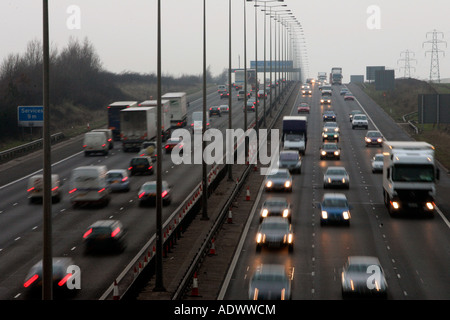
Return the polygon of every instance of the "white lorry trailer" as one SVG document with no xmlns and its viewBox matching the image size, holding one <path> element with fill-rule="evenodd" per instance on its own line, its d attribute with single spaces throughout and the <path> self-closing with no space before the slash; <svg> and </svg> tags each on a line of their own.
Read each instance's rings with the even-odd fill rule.
<svg viewBox="0 0 450 320">
<path fill-rule="evenodd" d="M 120 111 L 121 115 L 121 139 L 124 152 L 131 150 L 135 150 L 139 151 L 143 142 L 152 140 L 156 138 L 157 130 L 156 122 L 157 120 L 157 109 L 154 107 L 138 107 L 125 108 Z"/>
<path fill-rule="evenodd" d="M 384 202 L 388 210 L 391 215 L 401 212 L 409 213 L 416 212 L 420 214 L 432 214 L 435 210 L 436 182 L 439 178 L 439 170 L 436 166 L 433 146 L 425 142 L 411 141 L 384 141 L 383 146 L 383 192 Z"/>
<path fill-rule="evenodd" d="M 170 104 L 170 100 L 161 100 L 161 105 L 162 109 L 161 116 L 161 130 L 162 140 L 165 141 L 170 138 L 171 132 L 171 125 Z M 139 107 L 152 107 L 157 108 L 158 106 L 158 101 L 156 100 L 147 100 L 138 104 Z M 154 123 L 155 127 L 157 128 L 157 122 Z"/>
<path fill-rule="evenodd" d="M 170 110 L 169 110 L 171 126 L 173 129 L 184 127 L 187 125 L 187 96 L 185 92 L 170 92 L 163 95 L 161 99 L 170 101 Z"/>
</svg>

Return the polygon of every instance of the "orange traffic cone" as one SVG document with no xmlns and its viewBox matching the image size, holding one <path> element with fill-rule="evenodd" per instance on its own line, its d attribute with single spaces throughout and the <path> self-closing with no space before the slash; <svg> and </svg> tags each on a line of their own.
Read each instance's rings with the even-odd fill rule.
<svg viewBox="0 0 450 320">
<path fill-rule="evenodd" d="M 120 300 L 119 290 L 117 282 L 117 280 L 115 280 L 114 283 L 113 298 L 113 300 Z"/>
<path fill-rule="evenodd" d="M 198 285 L 197 273 L 194 274 L 194 275 L 192 287 L 191 296 L 196 297 L 198 297 L 199 296 Z"/>
<path fill-rule="evenodd" d="M 210 248 L 209 255 L 214 255 L 216 254 L 215 245 L 215 240 L 214 237 L 211 241 L 212 243 Z"/>
</svg>

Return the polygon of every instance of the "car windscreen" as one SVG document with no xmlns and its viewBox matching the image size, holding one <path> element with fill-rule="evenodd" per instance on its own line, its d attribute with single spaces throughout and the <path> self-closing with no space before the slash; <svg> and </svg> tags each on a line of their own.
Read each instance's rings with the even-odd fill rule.
<svg viewBox="0 0 450 320">
<path fill-rule="evenodd" d="M 347 207 L 347 203 L 346 200 L 342 199 L 325 199 L 323 202 L 323 206 L 328 207 Z"/>
<path fill-rule="evenodd" d="M 280 160 L 285 161 L 298 161 L 299 157 L 297 153 L 280 153 Z"/>
</svg>

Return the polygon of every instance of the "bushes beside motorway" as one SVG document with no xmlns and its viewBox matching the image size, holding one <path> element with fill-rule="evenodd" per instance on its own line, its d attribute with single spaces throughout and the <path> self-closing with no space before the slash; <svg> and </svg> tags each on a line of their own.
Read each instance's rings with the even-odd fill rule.
<svg viewBox="0 0 450 320">
<path fill-rule="evenodd" d="M 90 127 L 106 125 L 106 106 L 113 101 L 126 100 L 133 100 L 142 101 L 151 97 L 156 97 L 156 86 L 157 78 L 155 74 L 142 74 L 133 72 L 113 73 L 104 69 L 102 63 L 93 46 L 87 39 L 81 42 L 72 38 L 64 49 L 51 48 L 50 57 L 50 81 L 51 133 L 86 130 L 88 122 Z M 40 138 L 41 130 L 37 129 L 20 128 L 17 124 L 17 106 L 42 105 L 43 101 L 42 93 L 43 83 L 42 44 L 35 40 L 28 43 L 25 53 L 8 55 L 0 64 L 0 149 L 5 149 L 32 139 Z M 194 76 L 184 75 L 178 78 L 165 75 L 162 79 L 163 92 L 181 90 L 189 92 L 190 88 L 200 89 L 202 84 L 202 75 Z M 213 80 L 209 72 L 207 80 Z"/>
</svg>

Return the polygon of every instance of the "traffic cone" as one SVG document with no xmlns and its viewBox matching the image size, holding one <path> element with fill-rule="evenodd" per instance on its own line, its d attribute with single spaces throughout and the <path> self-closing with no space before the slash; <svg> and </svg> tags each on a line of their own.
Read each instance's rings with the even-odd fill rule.
<svg viewBox="0 0 450 320">
<path fill-rule="evenodd" d="M 191 294 L 192 297 L 197 297 L 199 296 L 198 285 L 197 273 L 194 274 L 194 275 L 192 287 Z"/>
<path fill-rule="evenodd" d="M 227 222 L 230 224 L 232 223 L 232 209 L 230 206 L 229 210 Z"/>
<path fill-rule="evenodd" d="M 250 201 L 250 192 L 249 187 L 247 187 L 246 196 L 246 201 Z"/>
<path fill-rule="evenodd" d="M 113 298 L 113 300 L 120 300 L 119 290 L 117 282 L 117 280 L 115 280 L 114 283 Z"/>
<path fill-rule="evenodd" d="M 214 237 L 211 241 L 212 243 L 210 248 L 209 255 L 214 255 L 216 254 L 215 245 L 215 240 Z"/>
</svg>

